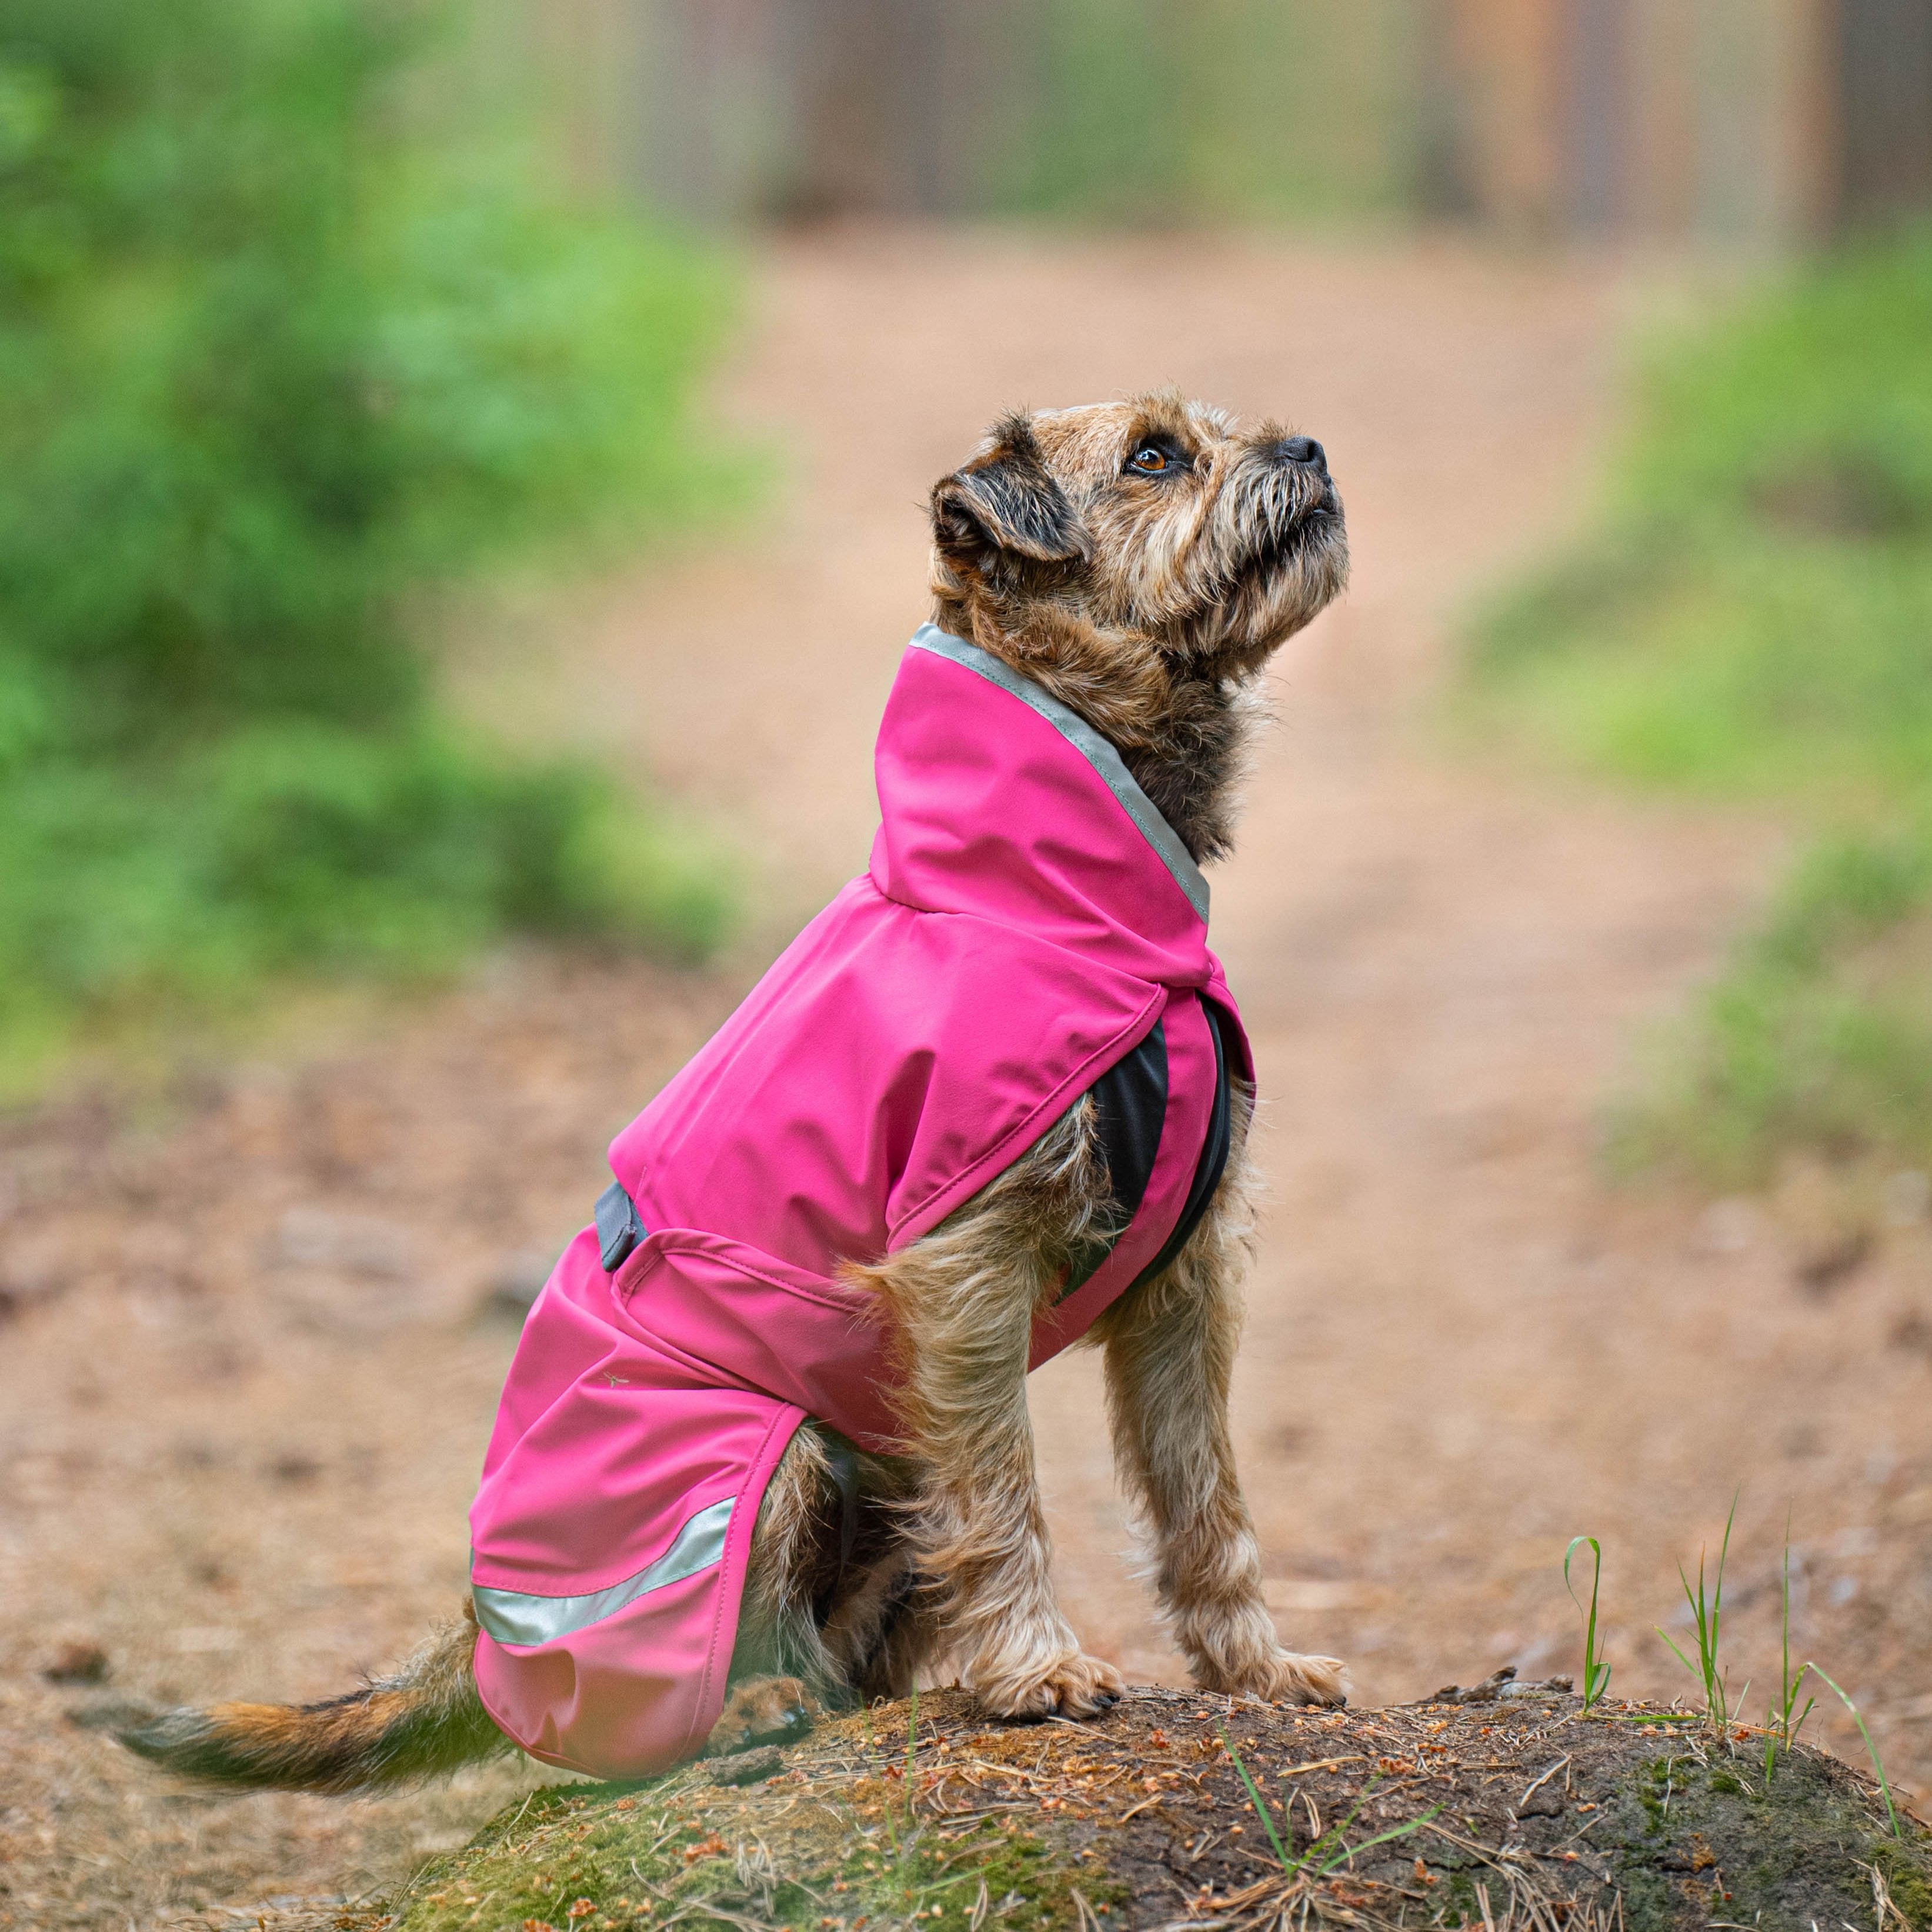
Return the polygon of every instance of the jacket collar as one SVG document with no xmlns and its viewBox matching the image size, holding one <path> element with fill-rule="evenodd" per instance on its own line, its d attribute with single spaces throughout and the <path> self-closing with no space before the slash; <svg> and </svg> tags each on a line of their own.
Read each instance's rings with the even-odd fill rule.
<svg viewBox="0 0 1932 1932">
<path fill-rule="evenodd" d="M 1117 749 L 1076 712 L 987 650 L 927 624 L 910 640 L 882 720 L 875 763 L 882 820 L 870 870 L 883 894 L 921 910 L 974 914 L 1029 929 L 1056 944 L 1100 952 L 1122 968 L 1169 984 L 1202 984 L 1210 968 L 1205 945 L 1209 887 L 1180 839 L 1129 772 Z"/>
</svg>

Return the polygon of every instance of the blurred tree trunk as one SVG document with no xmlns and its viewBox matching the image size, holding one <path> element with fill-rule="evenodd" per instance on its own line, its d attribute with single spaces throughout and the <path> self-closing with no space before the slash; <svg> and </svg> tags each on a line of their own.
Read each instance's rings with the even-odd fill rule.
<svg viewBox="0 0 1932 1932">
<path fill-rule="evenodd" d="M 1932 208 L 1932 0 L 1838 0 L 1836 40 L 1839 113 L 1836 214 L 1840 224 L 1862 224 Z"/>
<path fill-rule="evenodd" d="M 1932 0 L 1354 0 L 1344 9 L 1313 0 L 482 0 L 487 6 L 535 8 L 530 35 L 556 78 L 570 162 L 700 220 L 1036 213 L 1116 223 L 1442 213 L 1531 235 L 1660 236 L 1778 247 L 1932 208 Z"/>
<path fill-rule="evenodd" d="M 1019 212 L 1136 222 L 1382 208 L 1406 200 L 1412 169 L 1414 26 L 1425 0 L 1355 0 L 1344 10 L 1312 0 L 976 0 L 968 8 L 930 0 L 567 0 L 569 6 L 613 8 L 637 20 L 640 173 L 651 197 L 700 218 L 824 218 L 848 214 L 955 216 Z"/>
<path fill-rule="evenodd" d="M 1638 233 L 1786 245 L 1901 214 L 1932 211 L 1932 0 L 1433 0 L 1424 36 L 1424 158 L 1418 198 L 1425 206 L 1532 232 Z"/>
</svg>

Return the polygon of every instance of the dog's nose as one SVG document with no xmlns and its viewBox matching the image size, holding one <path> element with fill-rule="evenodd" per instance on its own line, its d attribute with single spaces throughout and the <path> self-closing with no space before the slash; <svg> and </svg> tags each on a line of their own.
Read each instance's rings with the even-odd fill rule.
<svg viewBox="0 0 1932 1932">
<path fill-rule="evenodd" d="M 1275 447 L 1278 454 L 1284 460 L 1307 466 L 1325 474 L 1325 453 L 1321 442 L 1306 436 L 1295 435 L 1281 439 Z"/>
</svg>

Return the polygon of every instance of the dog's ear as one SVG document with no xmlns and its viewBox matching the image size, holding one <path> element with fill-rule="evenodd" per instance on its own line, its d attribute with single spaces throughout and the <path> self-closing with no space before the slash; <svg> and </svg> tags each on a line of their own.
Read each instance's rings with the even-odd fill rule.
<svg viewBox="0 0 1932 1932">
<path fill-rule="evenodd" d="M 1065 562 L 1091 557 L 1092 541 L 1074 507 L 1047 470 L 1026 416 L 1017 413 L 998 423 L 992 432 L 993 450 L 934 485 L 930 505 L 935 543 L 950 563 L 980 571 L 1000 550 L 1040 562 Z"/>
</svg>

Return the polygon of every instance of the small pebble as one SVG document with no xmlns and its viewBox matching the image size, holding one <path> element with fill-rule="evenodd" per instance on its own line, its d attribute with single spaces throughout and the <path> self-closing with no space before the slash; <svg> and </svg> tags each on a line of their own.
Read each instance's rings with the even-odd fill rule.
<svg viewBox="0 0 1932 1932">
<path fill-rule="evenodd" d="M 83 1640 L 70 1642 L 62 1646 L 40 1674 L 49 1683 L 70 1684 L 98 1684 L 106 1682 L 112 1672 L 110 1660 L 105 1650 L 96 1643 Z"/>
</svg>

